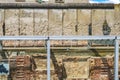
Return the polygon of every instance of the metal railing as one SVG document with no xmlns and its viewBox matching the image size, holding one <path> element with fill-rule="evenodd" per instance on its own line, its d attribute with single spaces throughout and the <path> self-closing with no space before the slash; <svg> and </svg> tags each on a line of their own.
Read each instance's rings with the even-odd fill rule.
<svg viewBox="0 0 120 80">
<path fill-rule="evenodd" d="M 51 55 L 50 46 L 50 41 L 53 40 L 114 40 L 114 47 L 115 51 L 114 60 L 114 80 L 119 80 L 118 75 L 118 71 L 119 57 L 119 44 L 120 36 L 50 36 L 46 37 L 42 36 L 1 36 L 0 39 L 1 41 L 8 40 L 43 40 L 47 41 L 47 80 L 50 80 L 51 76 L 50 75 L 51 71 L 50 73 L 50 55 L 51 57 L 50 53 Z"/>
</svg>

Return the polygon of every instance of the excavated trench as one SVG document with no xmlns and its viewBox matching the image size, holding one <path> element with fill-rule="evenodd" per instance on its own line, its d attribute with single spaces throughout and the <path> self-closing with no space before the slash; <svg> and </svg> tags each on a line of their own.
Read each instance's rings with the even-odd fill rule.
<svg viewBox="0 0 120 80">
<path fill-rule="evenodd" d="M 114 70 L 114 49 L 112 48 L 105 48 L 107 49 L 99 48 L 90 48 L 92 49 L 84 48 L 73 48 L 67 49 L 69 48 L 64 47 L 64 49 L 59 49 L 59 47 L 57 48 L 52 48 L 51 51 L 51 62 L 50 60 L 51 68 L 51 80 L 113 80 Z M 10 80 L 46 80 L 47 78 L 47 56 L 46 51 L 45 49 L 35 50 L 30 49 L 24 50 L 26 49 L 20 50 L 14 50 L 10 49 L 12 50 L 5 50 L 3 51 L 1 56 L 3 56 L 1 60 L 5 60 L 8 58 L 8 54 L 9 54 L 9 58 L 8 61 L 10 64 L 10 72 L 9 76 L 1 76 L 1 79 L 7 80 L 7 78 Z"/>
</svg>

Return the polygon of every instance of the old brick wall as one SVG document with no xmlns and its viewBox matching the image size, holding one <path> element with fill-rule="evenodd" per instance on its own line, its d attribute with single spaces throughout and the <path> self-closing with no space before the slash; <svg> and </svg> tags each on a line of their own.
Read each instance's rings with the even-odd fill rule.
<svg viewBox="0 0 120 80">
<path fill-rule="evenodd" d="M 105 58 L 98 57 L 82 56 L 74 56 L 76 55 L 72 56 L 67 55 L 63 54 L 65 55 L 59 55 L 55 53 L 51 53 L 51 62 L 50 60 L 51 66 L 51 80 L 60 80 L 64 79 L 69 80 L 77 79 L 82 80 L 104 80 L 102 79 L 109 80 L 113 80 L 113 57 L 103 57 Z M 47 63 L 46 58 L 47 58 L 46 54 L 34 54 L 31 56 L 33 56 L 37 66 L 36 73 L 36 78 L 37 80 L 40 79 L 45 80 L 47 76 L 46 75 L 47 67 Z"/>
</svg>

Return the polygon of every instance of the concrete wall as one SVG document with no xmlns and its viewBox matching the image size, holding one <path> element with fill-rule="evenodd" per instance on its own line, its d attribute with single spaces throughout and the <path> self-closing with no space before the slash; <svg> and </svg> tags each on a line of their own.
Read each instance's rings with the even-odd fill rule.
<svg viewBox="0 0 120 80">
<path fill-rule="evenodd" d="M 29 10 L 25 9 L 17 10 L 1 10 L 0 15 L 1 13 L 0 31 L 1 29 L 0 35 L 2 36 L 3 34 L 8 35 L 16 36 L 17 35 L 23 36 L 24 35 L 31 35 L 48 36 L 62 36 L 60 35 L 71 36 L 77 35 L 82 36 L 89 35 L 89 24 L 92 23 L 92 35 L 103 35 L 103 24 L 106 19 L 109 26 L 111 30 L 110 35 L 119 35 L 119 16 L 118 16 L 120 12 L 118 11 L 120 11 L 117 7 L 113 10 L 106 10 L 100 9 L 96 10 L 80 9 L 79 10 L 73 9 L 53 10 L 55 9 L 47 10 L 40 10 L 34 9 Z M 37 42 L 30 41 L 24 42 L 26 41 L 21 41 L 20 44 L 26 46 L 33 46 Z M 16 42 L 16 44 L 11 43 L 13 44 L 10 45 L 18 45 L 19 43 Z M 5 28 L 5 32 L 3 32 L 3 28 Z M 58 43 L 61 44 L 61 43 L 62 42 Z M 5 23 L 5 27 L 4 25 Z M 7 43 L 6 45 L 8 45 Z M 66 42 L 65 43 L 66 45 Z"/>
<path fill-rule="evenodd" d="M 12 10 L 5 10 L 1 9 L 0 12 L 0 34 L 1 36 L 5 34 L 6 35 L 10 35 L 14 36 L 21 35 L 19 36 L 27 35 L 31 35 L 48 36 L 59 36 L 63 35 L 68 36 L 73 36 L 77 35 L 81 36 L 90 35 L 89 32 L 89 25 L 92 24 L 91 30 L 92 35 L 103 35 L 103 24 L 106 19 L 109 27 L 110 27 L 111 31 L 110 30 L 110 35 L 120 35 L 119 25 L 120 21 L 120 15 L 119 17 L 120 12 L 119 5 L 117 5 L 114 10 L 94 9 L 90 10 L 92 9 L 63 9 L 59 10 L 55 9 L 45 10 L 41 9 L 41 10 L 36 9 L 26 10 L 28 9 Z M 14 44 L 8 41 L 6 41 L 5 44 L 7 46 L 11 45 L 18 46 L 18 45 L 31 46 L 39 45 L 44 44 L 40 41 L 26 41 L 28 42 L 22 41 L 18 41 Z M 82 2 L 80 3 L 88 2 L 87 0 L 65 0 L 65 3 L 74 2 Z M 50 44 L 63 44 L 63 42 L 58 41 L 56 42 Z M 64 44 L 70 44 L 71 42 L 66 41 Z M 54 0 L 50 0 L 50 2 L 54 2 Z M 72 42 L 76 44 L 79 42 Z M 86 44 L 86 43 L 87 42 L 83 43 Z"/>
<path fill-rule="evenodd" d="M 67 10 L 31 10 L 5 10 L 5 14 L 4 12 L 3 14 L 4 10 L 1 10 L 1 35 L 3 34 L 2 29 L 3 23 L 5 23 L 5 35 L 30 35 L 51 36 L 56 36 L 67 35 L 65 36 L 72 35 L 79 35 L 83 36 L 84 35 L 88 35 L 89 30 L 88 28 L 90 23 L 92 23 L 92 35 L 103 35 L 102 27 L 105 20 L 107 20 L 107 22 L 110 28 L 111 28 L 111 32 L 110 35 L 119 35 L 119 31 L 116 31 L 116 29 L 114 26 L 120 27 L 119 26 L 119 16 L 115 16 L 119 14 L 114 10 L 91 10 L 74 10 L 76 9 L 70 10 L 69 9 Z M 5 15 L 5 19 L 3 18 Z"/>
</svg>

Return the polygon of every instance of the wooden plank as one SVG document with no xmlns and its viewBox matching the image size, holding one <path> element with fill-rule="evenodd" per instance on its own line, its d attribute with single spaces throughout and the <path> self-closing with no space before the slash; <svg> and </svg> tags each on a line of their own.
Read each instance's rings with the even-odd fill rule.
<svg viewBox="0 0 120 80">
<path fill-rule="evenodd" d="M 25 35 L 23 36 L 28 35 L 32 36 L 33 34 L 34 29 L 33 26 L 33 10 L 22 9 L 21 11 L 20 9 L 20 36 L 21 36 Z M 35 41 L 20 41 L 20 46 L 33 46 L 34 42 Z"/>
<path fill-rule="evenodd" d="M 5 36 L 18 36 L 19 34 L 19 10 L 15 10 L 9 9 L 11 10 L 5 10 L 5 14 L 4 12 L 5 16 Z M 18 46 L 19 45 L 19 41 L 4 41 L 3 44 L 4 42 L 4 46 Z"/>
</svg>

